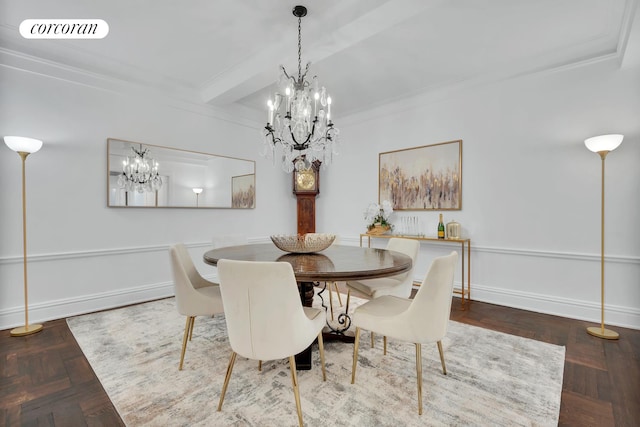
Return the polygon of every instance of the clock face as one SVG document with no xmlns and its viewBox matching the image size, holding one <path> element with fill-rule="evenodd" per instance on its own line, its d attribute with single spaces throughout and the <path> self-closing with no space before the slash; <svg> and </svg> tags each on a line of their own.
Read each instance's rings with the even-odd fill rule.
<svg viewBox="0 0 640 427">
<path fill-rule="evenodd" d="M 296 183 L 297 189 L 302 190 L 314 190 L 316 181 L 315 175 L 313 171 L 306 171 L 298 172 L 296 178 Z"/>
</svg>

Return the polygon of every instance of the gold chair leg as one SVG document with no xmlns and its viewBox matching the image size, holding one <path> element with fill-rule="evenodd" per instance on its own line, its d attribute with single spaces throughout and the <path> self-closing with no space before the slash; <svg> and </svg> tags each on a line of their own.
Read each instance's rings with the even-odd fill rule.
<svg viewBox="0 0 640 427">
<path fill-rule="evenodd" d="M 221 394 L 217 411 L 220 412 L 222 407 L 227 388 L 229 381 L 233 368 L 235 361 L 237 353 L 233 352 L 232 353 L 228 366 Z"/>
<path fill-rule="evenodd" d="M 417 378 L 418 400 L 418 411 L 419 415 L 422 415 L 422 380 L 421 345 L 420 343 L 416 343 L 416 364 Z"/>
<path fill-rule="evenodd" d="M 444 357 L 443 352 L 442 345 L 441 341 L 437 341 L 437 345 L 439 352 L 444 376 L 445 375 L 448 375 L 447 374 Z"/>
<path fill-rule="evenodd" d="M 345 311 L 346 314 L 350 313 L 349 312 L 350 295 L 350 290 L 348 290 L 346 306 Z"/>
<path fill-rule="evenodd" d="M 262 371 L 262 360 L 259 360 L 258 366 L 258 370 L 261 371 Z"/>
<path fill-rule="evenodd" d="M 386 355 L 387 353 L 387 336 L 385 336 L 387 335 L 383 336 L 383 340 L 384 350 L 383 354 Z"/>
<path fill-rule="evenodd" d="M 332 282 L 333 285 L 336 293 L 337 294 L 339 303 L 341 307 L 343 306 L 342 299 L 341 301 L 341 296 L 336 282 Z"/>
<path fill-rule="evenodd" d="M 371 338 L 371 348 L 374 348 L 374 333 L 372 330 L 370 334 Z"/>
<path fill-rule="evenodd" d="M 189 341 L 193 340 L 192 339 L 193 332 L 195 321 L 195 316 L 191 316 L 191 322 L 189 332 Z"/>
<path fill-rule="evenodd" d="M 332 301 L 333 301 L 332 295 L 332 291 L 330 286 L 330 284 L 328 288 L 329 290 L 329 300 L 330 304 L 331 320 L 334 321 L 334 314 L 333 305 Z"/>
<path fill-rule="evenodd" d="M 179 370 L 183 370 L 183 364 L 186 351 L 187 343 L 189 335 L 190 328 L 192 316 L 187 316 L 186 321 L 184 333 L 180 360 L 179 366 Z"/>
<path fill-rule="evenodd" d="M 325 357 L 324 350 L 322 331 L 321 331 L 318 336 L 318 343 L 320 356 L 322 372 L 323 376 L 323 381 L 326 381 Z"/>
<path fill-rule="evenodd" d="M 360 328 L 356 326 L 354 345 L 353 361 L 352 368 L 352 375 L 351 384 L 354 384 L 356 371 L 358 353 L 360 334 Z"/>
<path fill-rule="evenodd" d="M 297 410 L 299 425 L 301 427 L 303 427 L 302 413 L 299 393 L 297 376 L 296 371 L 295 356 L 290 356 L 289 361 L 291 372 L 292 378 L 292 382 Z"/>
</svg>

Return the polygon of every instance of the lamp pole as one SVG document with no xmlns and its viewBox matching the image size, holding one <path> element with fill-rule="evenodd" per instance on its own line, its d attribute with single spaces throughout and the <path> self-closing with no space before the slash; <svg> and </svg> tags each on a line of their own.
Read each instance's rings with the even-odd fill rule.
<svg viewBox="0 0 640 427">
<path fill-rule="evenodd" d="M 33 334 L 42 330 L 43 324 L 29 324 L 28 313 L 28 292 L 27 269 L 27 247 L 26 224 L 26 176 L 25 172 L 26 166 L 26 159 L 29 154 L 36 152 L 42 147 L 42 141 L 36 140 L 31 138 L 8 136 L 4 138 L 5 142 L 9 148 L 17 152 L 22 161 L 22 212 L 23 234 L 23 265 L 24 287 L 25 315 L 25 322 L 24 326 L 15 328 L 9 332 L 11 336 L 23 336 Z"/>
<path fill-rule="evenodd" d="M 600 327 L 588 327 L 587 332 L 593 336 L 605 339 L 614 340 L 620 338 L 617 332 L 605 328 L 604 320 L 605 276 L 605 182 L 605 160 L 607 155 L 621 144 L 624 135 L 601 135 L 585 140 L 585 144 L 589 150 L 597 153 L 601 158 L 601 322 Z"/>
</svg>

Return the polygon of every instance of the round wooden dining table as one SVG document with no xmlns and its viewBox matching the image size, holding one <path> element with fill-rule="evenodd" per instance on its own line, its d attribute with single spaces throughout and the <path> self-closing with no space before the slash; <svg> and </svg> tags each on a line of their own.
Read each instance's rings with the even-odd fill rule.
<svg viewBox="0 0 640 427">
<path fill-rule="evenodd" d="M 311 308 L 313 302 L 315 282 L 362 280 L 396 275 L 410 270 L 412 266 L 412 259 L 408 256 L 399 252 L 383 249 L 349 246 L 333 245 L 319 253 L 290 253 L 280 250 L 271 243 L 223 247 L 206 251 L 203 257 L 205 263 L 215 266 L 220 259 L 226 259 L 248 261 L 266 261 L 287 262 L 291 264 L 298 284 L 302 304 Z M 299 360 L 299 369 L 310 369 L 310 351 L 308 358 L 309 367 L 303 360 Z"/>
<path fill-rule="evenodd" d="M 390 276 L 411 270 L 412 262 L 410 257 L 401 253 L 382 249 L 347 246 L 333 245 L 321 252 L 315 253 L 290 253 L 280 250 L 271 243 L 252 244 L 219 248 L 207 251 L 203 257 L 205 263 L 216 266 L 218 259 L 225 259 L 251 261 L 277 261 L 288 262 L 292 265 L 297 282 L 360 280 Z"/>
</svg>

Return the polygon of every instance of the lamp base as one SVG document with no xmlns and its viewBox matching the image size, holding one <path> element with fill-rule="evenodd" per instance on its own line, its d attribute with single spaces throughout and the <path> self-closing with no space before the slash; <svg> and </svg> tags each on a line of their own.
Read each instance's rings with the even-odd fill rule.
<svg viewBox="0 0 640 427">
<path fill-rule="evenodd" d="M 614 340 L 619 338 L 619 334 L 616 332 L 605 328 L 599 327 L 588 327 L 587 330 L 588 334 L 592 335 L 593 336 L 605 339 Z"/>
<path fill-rule="evenodd" d="M 10 331 L 10 335 L 13 336 L 24 336 L 33 334 L 38 332 L 42 330 L 43 326 L 44 325 L 38 324 L 33 324 L 25 326 L 16 328 Z"/>
</svg>

